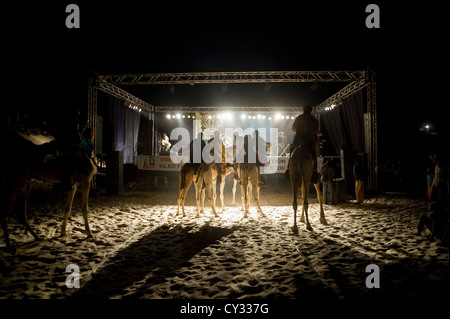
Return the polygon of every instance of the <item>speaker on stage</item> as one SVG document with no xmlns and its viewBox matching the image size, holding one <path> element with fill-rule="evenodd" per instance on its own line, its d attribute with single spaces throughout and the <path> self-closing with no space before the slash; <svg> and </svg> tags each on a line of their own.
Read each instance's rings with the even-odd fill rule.
<svg viewBox="0 0 450 319">
<path fill-rule="evenodd" d="M 107 154 L 106 163 L 106 190 L 108 194 L 113 194 L 118 195 L 123 192 L 123 151 L 114 151 Z"/>
</svg>

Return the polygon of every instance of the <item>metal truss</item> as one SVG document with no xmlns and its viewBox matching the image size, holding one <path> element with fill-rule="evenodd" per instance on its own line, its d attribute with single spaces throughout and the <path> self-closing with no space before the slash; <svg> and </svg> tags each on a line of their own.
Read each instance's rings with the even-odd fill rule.
<svg viewBox="0 0 450 319">
<path fill-rule="evenodd" d="M 230 83 L 279 83 L 283 82 L 287 83 L 304 82 L 347 82 L 354 81 L 362 76 L 363 71 L 265 71 L 261 72 L 210 72 L 188 73 L 168 73 L 146 74 L 105 75 L 101 76 L 101 80 L 116 85 L 148 85 L 163 84 L 167 85 L 182 84 L 187 84 L 191 85 L 198 84 L 206 84 L 217 83 L 221 84 Z"/>
<path fill-rule="evenodd" d="M 360 77 L 346 86 L 336 93 L 320 104 L 315 107 L 315 112 L 321 112 L 325 111 L 325 108 L 330 106 L 333 104 L 337 105 L 344 99 L 348 97 L 357 92 L 363 88 L 368 85 L 364 72 Z"/>
<path fill-rule="evenodd" d="M 154 112 L 154 106 L 138 98 L 118 87 L 114 85 L 102 80 L 100 76 L 98 84 L 98 89 L 110 94 L 127 102 L 134 106 L 136 106 L 151 113 Z"/>
<path fill-rule="evenodd" d="M 202 113 L 213 113 L 236 112 L 240 112 L 249 114 L 254 113 L 274 113 L 279 112 L 285 114 L 297 114 L 297 115 L 302 113 L 302 107 L 298 106 L 286 107 L 251 106 L 250 106 L 155 106 L 155 112 L 160 112 L 175 113 L 173 112 L 193 113 L 197 112 Z"/>
</svg>

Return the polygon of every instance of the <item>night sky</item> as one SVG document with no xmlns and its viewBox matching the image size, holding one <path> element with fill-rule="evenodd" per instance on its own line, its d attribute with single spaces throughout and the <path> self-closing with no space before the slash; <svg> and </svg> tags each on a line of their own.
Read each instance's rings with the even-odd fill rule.
<svg viewBox="0 0 450 319">
<path fill-rule="evenodd" d="M 2 47 L 6 54 L 3 63 L 4 76 L 8 82 L 7 101 L 4 107 L 27 108 L 44 118 L 56 119 L 68 109 L 87 103 L 87 78 L 90 70 L 96 70 L 99 74 L 220 71 L 340 70 L 364 70 L 370 65 L 377 73 L 380 156 L 399 156 L 403 154 L 429 152 L 422 147 L 448 136 L 448 121 L 443 115 L 449 105 L 443 97 L 445 79 L 444 46 L 448 41 L 444 36 L 444 8 L 407 3 L 393 4 L 389 1 L 305 1 L 255 2 L 245 6 L 243 2 L 220 2 L 194 3 L 115 1 L 46 1 L 42 2 L 15 2 L 3 12 L 2 25 L 4 36 Z M 260 104 L 268 103 L 267 96 L 242 86 L 228 91 L 226 97 L 214 95 L 214 87 L 205 85 L 193 92 L 187 87 L 178 87 L 175 94 L 168 97 L 167 87 L 157 88 L 141 87 L 125 89 L 153 105 L 184 104 L 209 105 L 224 101 L 239 104 L 249 103 Z M 309 90 L 310 83 L 291 88 L 287 85 L 274 88 L 273 98 L 282 103 L 293 103 L 298 105 L 319 103 L 338 90 L 335 86 L 321 84 L 318 91 Z M 71 2 L 80 6 L 81 29 L 69 29 L 65 27 L 66 7 Z M 367 29 L 365 23 L 366 15 L 365 9 L 368 3 L 376 3 L 380 9 L 381 29 Z M 422 137 L 418 129 L 428 122 L 439 135 Z"/>
</svg>

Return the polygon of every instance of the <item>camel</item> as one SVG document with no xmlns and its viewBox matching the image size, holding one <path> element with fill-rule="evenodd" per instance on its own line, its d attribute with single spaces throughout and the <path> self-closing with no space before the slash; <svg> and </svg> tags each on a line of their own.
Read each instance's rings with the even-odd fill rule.
<svg viewBox="0 0 450 319">
<path fill-rule="evenodd" d="M 7 218 L 12 212 L 17 199 L 22 195 L 24 198 L 23 205 L 19 213 L 19 217 L 25 227 L 33 236 L 37 241 L 41 238 L 36 234 L 28 223 L 27 214 L 27 201 L 30 189 L 30 183 L 29 181 L 32 177 L 48 181 L 60 183 L 60 162 L 56 158 L 56 145 L 52 142 L 40 145 L 36 145 L 13 132 L 6 132 L 5 136 L 12 147 L 8 148 L 15 151 L 10 158 L 2 158 L 2 167 L 6 169 L 2 178 L 2 194 L 4 197 L 2 202 L 1 219 L 6 245 L 8 249 L 12 248 L 7 227 Z M 93 237 L 87 221 L 88 203 L 88 197 L 91 180 L 96 171 L 96 166 L 90 159 L 90 167 L 85 167 L 82 171 L 87 170 L 87 174 L 77 170 L 73 175 L 73 182 L 72 189 L 68 192 L 65 209 L 64 220 L 62 225 L 61 234 L 65 236 L 66 230 L 67 220 L 71 210 L 73 200 L 77 187 L 80 185 L 82 189 L 83 214 L 85 221 L 86 232 L 89 237 Z"/>
<path fill-rule="evenodd" d="M 259 204 L 259 189 L 260 191 L 259 182 L 259 167 L 254 163 L 241 163 L 239 166 L 240 175 L 241 183 L 241 195 L 244 207 L 244 218 L 248 218 L 249 207 L 249 203 L 252 197 L 252 187 L 255 191 L 254 199 L 258 210 L 263 216 L 265 216 Z"/>
<path fill-rule="evenodd" d="M 202 163 L 196 172 L 195 164 L 185 163 L 180 171 L 179 182 L 178 210 L 176 215 L 179 215 L 181 205 L 183 216 L 184 218 L 186 216 L 184 208 L 185 197 L 193 181 L 194 183 L 196 197 L 197 213 L 196 217 L 200 217 L 200 213 L 204 211 L 204 206 L 205 188 L 208 192 L 208 199 L 214 215 L 215 217 L 219 217 L 215 210 L 213 198 L 212 199 L 213 191 L 212 189 L 213 185 L 213 173 L 212 164 Z"/>
<path fill-rule="evenodd" d="M 313 229 L 309 222 L 308 213 L 308 193 L 314 164 L 311 151 L 305 145 L 300 145 L 292 152 L 289 164 L 289 174 L 292 189 L 293 197 L 294 221 L 293 232 L 298 234 L 297 219 L 297 193 L 299 188 L 301 188 L 302 198 L 302 204 L 304 211 L 307 230 L 312 231 Z"/>
</svg>

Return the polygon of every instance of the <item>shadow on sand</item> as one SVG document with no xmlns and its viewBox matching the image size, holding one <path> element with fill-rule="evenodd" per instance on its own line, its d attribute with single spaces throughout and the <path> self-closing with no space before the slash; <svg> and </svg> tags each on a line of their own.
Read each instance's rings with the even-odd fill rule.
<svg viewBox="0 0 450 319">
<path fill-rule="evenodd" d="M 152 286 L 164 282 L 169 278 L 175 275 L 180 268 L 191 266 L 190 259 L 205 248 L 234 232 L 238 228 L 222 228 L 205 225 L 195 231 L 192 225 L 183 226 L 179 225 L 173 227 L 163 225 L 121 250 L 107 261 L 106 265 L 98 270 L 85 285 L 81 277 L 82 287 L 72 295 L 72 298 L 111 298 L 117 296 L 123 297 L 127 292 L 127 288 L 137 285 L 138 289 L 132 289 L 136 292 L 128 297 L 135 298 L 143 297 L 143 292 Z"/>
</svg>

